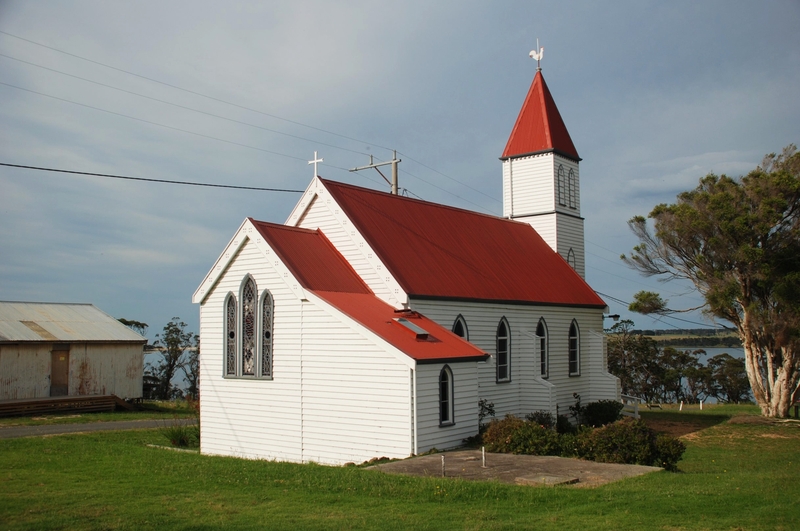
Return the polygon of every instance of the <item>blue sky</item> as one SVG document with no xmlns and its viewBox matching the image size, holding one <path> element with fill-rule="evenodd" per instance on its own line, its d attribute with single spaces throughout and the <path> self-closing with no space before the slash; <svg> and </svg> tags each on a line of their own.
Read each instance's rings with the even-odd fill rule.
<svg viewBox="0 0 800 531">
<path fill-rule="evenodd" d="M 626 301 L 639 289 L 660 290 L 673 307 L 696 306 L 701 300 L 687 288 L 641 277 L 618 261 L 635 243 L 625 221 L 690 188 L 707 172 L 740 175 L 755 167 L 765 154 L 800 141 L 800 3 L 795 1 L 619 2 L 210 2 L 0 1 L 0 156 L 0 162 L 149 178 L 304 190 L 313 175 L 308 162 L 316 150 L 325 160 L 318 172 L 325 178 L 385 189 L 377 173 L 348 173 L 347 169 L 400 152 L 400 186 L 427 200 L 501 215 L 501 154 L 536 69 L 528 54 L 538 39 L 544 48 L 543 73 L 581 157 L 582 214 L 586 220 L 587 281 L 598 291 Z M 105 179 L 0 167 L 0 300 L 90 302 L 114 316 L 148 322 L 151 338 L 174 315 L 198 330 L 198 309 L 190 297 L 245 216 L 282 224 L 299 194 L 225 190 Z M 638 326 L 666 328 L 681 323 L 633 316 Z M 625 307 L 609 300 L 611 312 L 628 316 Z"/>
</svg>

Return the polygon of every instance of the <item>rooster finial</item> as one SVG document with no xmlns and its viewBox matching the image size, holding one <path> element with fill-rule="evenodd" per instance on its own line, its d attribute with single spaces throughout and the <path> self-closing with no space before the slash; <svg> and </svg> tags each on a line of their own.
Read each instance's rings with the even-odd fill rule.
<svg viewBox="0 0 800 531">
<path fill-rule="evenodd" d="M 530 52 L 529 56 L 537 61 L 537 71 L 541 71 L 540 61 L 543 57 L 544 48 L 539 46 L 539 41 L 537 37 L 537 45 L 536 49 Z"/>
</svg>

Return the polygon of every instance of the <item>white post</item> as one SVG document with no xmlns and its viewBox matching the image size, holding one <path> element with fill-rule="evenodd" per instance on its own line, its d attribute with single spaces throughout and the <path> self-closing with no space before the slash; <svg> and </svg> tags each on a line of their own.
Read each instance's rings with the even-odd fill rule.
<svg viewBox="0 0 800 531">
<path fill-rule="evenodd" d="M 441 457 L 442 476 L 443 477 L 447 476 L 446 475 L 445 464 L 445 457 L 443 454 Z"/>
<path fill-rule="evenodd" d="M 681 401 L 680 404 L 679 411 L 682 411 L 683 405 L 683 401 Z"/>
<path fill-rule="evenodd" d="M 482 468 L 486 468 L 485 453 L 485 447 L 482 446 Z"/>
<path fill-rule="evenodd" d="M 701 400 L 699 404 L 700 406 L 700 410 L 703 410 L 703 400 Z"/>
</svg>

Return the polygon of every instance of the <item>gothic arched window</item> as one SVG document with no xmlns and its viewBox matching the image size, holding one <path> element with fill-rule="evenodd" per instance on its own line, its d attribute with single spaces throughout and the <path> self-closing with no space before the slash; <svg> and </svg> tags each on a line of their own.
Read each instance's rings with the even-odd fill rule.
<svg viewBox="0 0 800 531">
<path fill-rule="evenodd" d="M 467 325 L 465 320 L 462 315 L 458 315 L 454 323 L 452 328 L 452 332 L 462 338 L 468 341 L 469 337 Z"/>
<path fill-rule="evenodd" d="M 576 376 L 580 375 L 580 338 L 579 329 L 576 321 L 573 320 L 569 329 L 569 358 L 568 356 L 569 372 L 569 376 Z"/>
<path fill-rule="evenodd" d="M 566 206 L 566 193 L 565 186 L 566 186 L 563 166 L 559 164 L 557 171 L 557 196 L 558 204 L 562 206 Z"/>
<path fill-rule="evenodd" d="M 567 257 L 567 261 L 572 268 L 575 269 L 576 267 L 576 263 L 574 250 L 571 247 L 568 251 Z"/>
<path fill-rule="evenodd" d="M 544 318 L 540 318 L 537 326 L 536 333 L 539 348 L 540 374 L 543 379 L 548 377 L 549 364 L 548 353 L 548 340 L 547 327 Z"/>
<path fill-rule="evenodd" d="M 578 189 L 577 180 L 573 169 L 570 169 L 568 175 L 568 193 L 569 207 L 572 209 L 577 209 L 577 201 Z"/>
<path fill-rule="evenodd" d="M 236 376 L 236 351 L 237 309 L 236 298 L 231 292 L 227 297 L 225 305 L 225 376 Z"/>
<path fill-rule="evenodd" d="M 261 364 L 260 373 L 262 377 L 270 377 L 272 374 L 272 356 L 273 334 L 273 299 L 269 291 L 265 290 L 263 294 L 260 307 L 261 311 L 261 335 L 260 354 Z"/>
<path fill-rule="evenodd" d="M 242 310 L 241 337 L 241 374 L 244 376 L 253 376 L 256 374 L 255 369 L 256 359 L 255 355 L 256 345 L 256 317 L 257 291 L 255 282 L 252 277 L 248 277 L 245 282 L 241 292 Z"/>
<path fill-rule="evenodd" d="M 439 379 L 439 400 L 440 422 L 440 426 L 450 425 L 454 424 L 454 410 L 453 397 L 454 399 L 453 388 L 454 390 L 452 370 L 446 364 L 440 372 Z"/>
<path fill-rule="evenodd" d="M 498 325 L 496 335 L 496 382 L 506 382 L 510 381 L 510 339 L 509 326 L 504 316 Z"/>
</svg>

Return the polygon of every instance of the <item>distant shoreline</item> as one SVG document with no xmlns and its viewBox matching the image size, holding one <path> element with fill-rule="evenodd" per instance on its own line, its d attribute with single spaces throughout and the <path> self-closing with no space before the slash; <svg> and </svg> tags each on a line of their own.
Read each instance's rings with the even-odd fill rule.
<svg viewBox="0 0 800 531">
<path fill-rule="evenodd" d="M 660 339 L 657 337 L 649 336 L 655 340 L 660 347 L 703 348 L 742 348 L 742 344 L 739 338 L 735 336 L 717 337 L 702 337 L 692 336 L 664 339 Z"/>
</svg>

